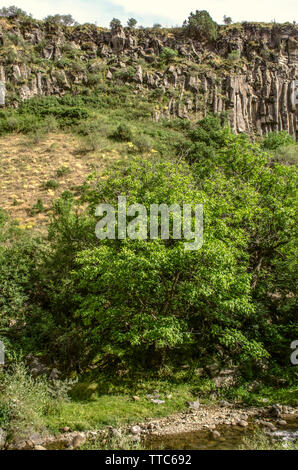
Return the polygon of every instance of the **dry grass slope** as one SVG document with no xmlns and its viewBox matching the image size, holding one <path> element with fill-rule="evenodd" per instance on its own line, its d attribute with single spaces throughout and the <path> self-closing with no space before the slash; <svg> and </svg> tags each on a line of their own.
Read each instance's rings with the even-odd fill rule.
<svg viewBox="0 0 298 470">
<path fill-rule="evenodd" d="M 94 170 L 99 171 L 105 166 L 105 162 L 117 157 L 115 151 L 103 153 L 84 151 L 81 142 L 75 135 L 61 134 L 50 134 L 37 143 L 22 135 L 11 135 L 0 138 L 0 207 L 9 212 L 13 218 L 17 219 L 24 228 L 44 228 L 48 221 L 47 213 L 51 210 L 52 200 L 56 198 L 66 190 L 74 190 L 83 183 L 88 175 Z M 39 199 L 42 203 L 41 209 L 33 210 Z"/>
</svg>

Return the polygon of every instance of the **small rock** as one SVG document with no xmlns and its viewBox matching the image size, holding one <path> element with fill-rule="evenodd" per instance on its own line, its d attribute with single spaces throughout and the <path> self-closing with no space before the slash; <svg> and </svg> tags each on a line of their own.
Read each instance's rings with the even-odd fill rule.
<svg viewBox="0 0 298 470">
<path fill-rule="evenodd" d="M 7 433 L 1 428 L 0 429 L 0 450 L 4 448 L 6 441 L 7 437 Z"/>
<path fill-rule="evenodd" d="M 33 434 L 29 436 L 31 437 L 29 439 L 34 446 L 39 445 L 41 445 L 44 439 L 43 438 L 40 434 L 36 433 L 33 433 Z"/>
<path fill-rule="evenodd" d="M 279 404 L 274 404 L 270 409 L 269 411 L 270 415 L 274 417 L 279 418 L 281 417 L 282 412 L 281 408 Z"/>
<path fill-rule="evenodd" d="M 194 409 L 198 409 L 200 406 L 200 401 L 198 400 L 192 402 L 188 402 L 189 407 Z"/>
<path fill-rule="evenodd" d="M 46 448 L 40 445 L 35 445 L 34 448 L 34 450 L 38 451 L 42 451 L 47 450 Z"/>
<path fill-rule="evenodd" d="M 217 431 L 215 430 L 211 432 L 213 439 L 217 439 L 221 437 L 221 434 Z"/>
<path fill-rule="evenodd" d="M 141 432 L 141 427 L 137 425 L 133 426 L 130 429 L 130 433 L 134 435 L 139 435 Z"/>
<path fill-rule="evenodd" d="M 219 403 L 220 406 L 225 407 L 229 407 L 232 405 L 228 402 L 223 400 L 222 399 Z"/>
<path fill-rule="evenodd" d="M 132 438 L 131 438 L 134 443 L 139 443 L 140 441 L 140 436 L 138 435 L 133 435 Z"/>
<path fill-rule="evenodd" d="M 195 374 L 199 377 L 203 376 L 205 372 L 203 368 L 199 368 L 195 370 Z"/>
<path fill-rule="evenodd" d="M 248 426 L 248 422 L 244 420 L 239 420 L 237 423 L 237 425 L 242 427 L 246 427 Z"/>
<path fill-rule="evenodd" d="M 60 372 L 57 370 L 59 369 L 53 368 L 49 376 L 50 379 L 55 380 L 59 379 Z"/>
<path fill-rule="evenodd" d="M 276 429 L 276 428 L 273 423 L 265 421 L 261 421 L 260 419 L 259 424 L 263 425 L 263 426 L 268 428 L 272 431 L 275 431 Z"/>
<path fill-rule="evenodd" d="M 163 400 L 155 399 L 151 399 L 151 402 L 158 405 L 163 404 L 166 402 Z"/>
<path fill-rule="evenodd" d="M 140 399 L 138 396 L 134 396 L 132 397 L 134 401 L 139 401 Z"/>
<path fill-rule="evenodd" d="M 172 399 L 172 394 L 169 394 L 165 397 L 168 399 Z"/>
<path fill-rule="evenodd" d="M 67 426 L 66 426 L 62 428 L 61 427 L 60 431 L 65 433 L 70 432 L 70 428 Z"/>
<path fill-rule="evenodd" d="M 112 431 L 112 435 L 116 438 L 119 439 L 121 438 L 121 432 L 119 430 L 115 429 L 113 429 Z"/>
<path fill-rule="evenodd" d="M 75 449 L 79 448 L 83 445 L 85 444 L 86 440 L 85 436 L 81 435 L 78 435 L 74 437 L 72 441 L 72 447 Z"/>
<path fill-rule="evenodd" d="M 287 425 L 287 421 L 280 419 L 282 420 L 278 420 L 277 423 L 278 425 L 283 426 Z"/>
</svg>

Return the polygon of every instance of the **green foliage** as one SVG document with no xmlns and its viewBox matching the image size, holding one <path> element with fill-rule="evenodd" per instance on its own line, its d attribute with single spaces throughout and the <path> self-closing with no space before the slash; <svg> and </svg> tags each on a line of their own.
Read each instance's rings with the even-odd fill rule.
<svg viewBox="0 0 298 470">
<path fill-rule="evenodd" d="M 242 255 L 248 258 L 248 271 L 251 275 L 251 294 L 255 307 L 254 326 L 248 321 L 245 332 L 252 328 L 254 338 L 261 341 L 266 348 L 275 358 L 287 360 L 287 350 L 294 332 L 293 327 L 296 331 L 294 314 L 295 308 L 294 285 L 297 267 L 294 261 L 297 248 L 295 238 L 295 190 L 297 178 L 297 171 L 295 167 L 287 167 L 271 162 L 270 156 L 257 145 L 252 145 L 245 136 L 234 136 L 227 127 L 221 127 L 218 119 L 209 117 L 198 123 L 197 129 L 190 133 L 192 144 L 187 146 L 188 159 L 191 163 L 200 187 L 222 199 L 222 208 L 218 216 L 223 218 L 230 227 L 243 228 L 242 238 L 244 243 L 242 247 Z M 234 331 L 230 338 L 237 338 Z"/>
<path fill-rule="evenodd" d="M 1 403 L 0 414 L 0 420 L 7 431 L 15 437 L 22 438 L 27 437 L 29 433 L 36 431 L 42 432 L 45 431 L 45 416 L 57 413 L 59 409 L 59 401 L 53 398 L 52 389 L 54 385 L 50 384 L 43 378 L 34 379 L 30 374 L 22 362 L 18 361 L 12 365 L 10 370 L 4 372 L 0 372 L 1 383 L 0 398 Z M 63 399 L 67 398 L 64 392 Z"/>
<path fill-rule="evenodd" d="M 298 161 L 298 147 L 297 143 L 293 143 L 295 144 L 288 144 L 277 148 L 273 153 L 274 157 L 273 156 L 273 161 L 276 161 L 282 164 L 289 165 L 297 165 Z"/>
<path fill-rule="evenodd" d="M 111 136 L 114 140 L 121 142 L 128 142 L 132 140 L 133 139 L 133 135 L 132 131 L 128 125 L 124 124 L 119 124 L 119 125 L 116 130 L 115 130 Z"/>
<path fill-rule="evenodd" d="M 176 57 L 178 56 L 178 52 L 168 47 L 164 47 L 161 52 L 160 57 L 163 60 L 167 63 L 168 63 Z"/>
<path fill-rule="evenodd" d="M 263 140 L 261 144 L 264 149 L 269 150 L 276 150 L 280 147 L 284 147 L 288 145 L 290 145 L 294 143 L 293 138 L 285 131 L 275 131 L 277 132 L 272 132 L 267 135 L 267 136 L 263 138 Z"/>
<path fill-rule="evenodd" d="M 228 54 L 228 61 L 231 63 L 235 63 L 239 61 L 241 57 L 241 54 L 239 50 L 236 50 L 232 51 L 232 52 Z"/>
<path fill-rule="evenodd" d="M 57 177 L 61 177 L 69 175 L 71 171 L 69 167 L 63 166 L 59 168 L 58 167 L 57 173 L 56 171 Z"/>
<path fill-rule="evenodd" d="M 138 135 L 133 139 L 133 143 L 137 151 L 137 152 L 144 153 L 148 152 L 152 149 L 153 143 L 153 141 L 149 136 L 145 135 Z"/>
<path fill-rule="evenodd" d="M 14 227 L 12 239 L 6 237 L 1 247 L 2 274 L 1 327 L 10 357 L 18 350 L 43 352 L 51 360 L 57 360 L 69 369 L 84 369 L 93 366 L 124 369 L 128 367 L 167 367 L 174 362 L 189 361 L 190 357 L 204 365 L 214 359 L 221 364 L 233 362 L 240 366 L 243 377 L 250 378 L 256 373 L 264 380 L 271 375 L 266 370 L 268 363 L 290 384 L 292 375 L 284 372 L 289 360 L 289 346 L 296 333 L 295 277 L 296 273 L 295 206 L 294 202 L 297 171 L 294 165 L 296 146 L 286 134 L 269 136 L 259 144 L 252 144 L 246 135 L 234 136 L 222 118 L 210 116 L 197 123 L 179 119 L 156 123 L 151 120 L 152 105 L 147 99 L 162 99 L 158 94 L 134 95 L 132 86 L 99 83 L 93 93 L 32 99 L 20 104 L 18 109 L 0 111 L 0 132 L 26 132 L 32 139 L 41 137 L 46 128 L 57 129 L 67 125 L 81 135 L 84 151 L 98 151 L 110 146 L 126 158 L 99 177 L 93 175 L 74 193 L 80 200 L 67 190 L 54 204 L 48 238 L 42 247 Z M 100 201 L 116 205 L 118 195 L 126 195 L 129 203 L 143 203 L 148 210 L 151 203 L 204 204 L 204 244 L 200 250 L 189 252 L 184 250 L 184 240 L 174 240 L 171 231 L 169 240 L 97 240 L 94 233 L 97 220 L 94 215 L 96 206 Z M 67 173 L 62 167 L 56 171 L 59 178 Z M 43 209 L 39 202 L 32 210 L 32 214 Z M 58 182 L 47 184 L 54 190 Z"/>
<path fill-rule="evenodd" d="M 135 28 L 137 24 L 137 20 L 133 18 L 129 18 L 131 19 L 128 19 L 127 24 L 127 26 L 131 29 Z"/>
<path fill-rule="evenodd" d="M 72 15 L 69 14 L 65 15 L 56 14 L 54 15 L 49 15 L 43 19 L 47 23 L 54 24 L 59 25 L 57 24 L 62 24 L 66 26 L 70 26 L 77 25 L 79 24 L 73 19 Z"/>
<path fill-rule="evenodd" d="M 119 19 L 113 18 L 110 23 L 110 29 L 113 30 L 117 29 L 117 28 L 121 27 L 121 21 Z"/>
<path fill-rule="evenodd" d="M 224 22 L 225 25 L 229 25 L 233 23 L 231 22 L 233 22 L 231 17 L 227 17 L 225 14 L 223 19 L 224 21 Z"/>
<path fill-rule="evenodd" d="M 41 213 L 45 210 L 44 207 L 43 203 L 41 199 L 38 199 L 37 203 L 33 206 L 31 210 L 29 210 L 29 214 L 32 216 L 36 215 L 37 214 Z"/>
<path fill-rule="evenodd" d="M 199 11 L 197 9 L 195 13 L 191 12 L 191 13 L 187 21 L 185 20 L 183 26 L 187 35 L 194 37 L 198 37 L 210 41 L 216 40 L 218 32 L 218 27 L 216 23 L 212 19 L 210 15 L 207 11 L 203 10 Z"/>
<path fill-rule="evenodd" d="M 57 189 L 59 187 L 59 183 L 57 181 L 53 180 L 49 180 L 43 184 L 43 188 L 46 189 Z"/>
<path fill-rule="evenodd" d="M 212 334 L 216 334 L 220 337 L 226 333 L 225 327 L 237 327 L 254 309 L 249 298 L 249 287 L 250 275 L 246 273 L 247 261 L 237 262 L 239 255 L 237 245 L 230 240 L 225 243 L 217 237 L 223 222 L 208 212 L 210 219 L 207 226 L 208 237 L 202 249 L 189 252 L 185 251 L 183 242 L 174 240 L 101 242 L 100 246 L 78 252 L 71 276 L 59 293 L 51 293 L 60 310 L 64 303 L 64 290 L 67 284 L 67 314 L 70 315 L 69 298 L 73 307 L 73 320 L 79 324 L 83 323 L 93 349 L 103 357 L 107 354 L 127 358 L 137 356 L 143 361 L 147 361 L 156 354 L 160 356 L 178 347 L 182 350 L 192 347 L 195 355 L 203 350 L 207 351 L 214 342 Z M 149 209 L 149 203 L 165 201 L 169 204 L 188 202 L 192 204 L 206 202 L 205 192 L 195 190 L 195 184 L 186 166 L 136 159 L 128 168 L 121 166 L 109 173 L 103 184 L 97 183 L 95 189 L 87 192 L 92 215 L 99 195 L 105 200 L 115 204 L 117 194 L 127 194 L 128 203 L 141 202 Z M 63 211 L 57 218 L 52 228 L 54 237 L 59 246 L 59 257 L 65 269 L 72 258 L 71 252 L 75 247 L 62 241 L 60 231 L 61 223 L 66 224 L 64 231 L 70 233 L 69 223 L 74 227 L 74 213 L 70 212 L 66 219 Z M 244 337 L 246 342 L 242 357 L 256 358 L 267 353 L 263 351 L 256 353 L 249 338 Z M 91 227 L 94 221 L 85 219 L 82 223 Z M 236 345 L 226 344 L 231 355 Z M 193 332 L 201 332 L 199 341 Z M 218 324 L 218 332 L 213 328 Z M 129 285 L 124 279 L 129 279 Z"/>
<path fill-rule="evenodd" d="M 26 316 L 32 311 L 33 305 L 30 305 L 29 299 L 33 289 L 35 274 L 35 268 L 39 254 L 38 241 L 30 238 L 23 231 L 19 229 L 17 225 L 10 222 L 2 210 L 0 213 L 0 283 L 1 287 L 0 292 L 0 329 L 1 339 L 5 341 L 8 357 L 13 356 L 12 344 L 19 339 Z M 17 350 L 21 344 L 15 344 Z"/>
<path fill-rule="evenodd" d="M 15 18 L 13 17 L 22 18 L 29 16 L 31 16 L 20 8 L 15 6 L 11 6 L 9 7 L 4 7 L 0 9 L 0 16 L 10 18 Z"/>
</svg>

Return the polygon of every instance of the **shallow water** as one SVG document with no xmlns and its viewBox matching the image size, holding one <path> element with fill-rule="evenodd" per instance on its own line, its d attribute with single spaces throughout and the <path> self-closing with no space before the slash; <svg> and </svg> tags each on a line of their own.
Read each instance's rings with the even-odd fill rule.
<svg viewBox="0 0 298 470">
<path fill-rule="evenodd" d="M 217 438 L 212 438 L 212 433 L 208 430 L 195 431 L 171 435 L 157 436 L 148 436 L 144 444 L 144 448 L 148 449 L 179 450 L 234 450 L 239 449 L 243 443 L 244 439 L 252 437 L 257 429 L 251 422 L 247 428 L 236 426 L 227 425 L 223 426 L 219 426 L 215 429 L 222 435 Z M 294 442 L 298 440 L 298 417 L 294 416 L 287 419 L 287 424 L 279 427 L 277 431 L 269 433 L 275 439 L 284 442 Z M 50 443 L 45 447 L 49 450 L 65 450 L 67 446 L 67 441 Z"/>
<path fill-rule="evenodd" d="M 190 432 L 173 435 L 157 436 L 151 436 L 147 442 L 149 448 L 154 449 L 177 450 L 232 450 L 239 449 L 243 443 L 244 439 L 252 437 L 257 429 L 254 425 L 250 424 L 246 429 L 239 426 L 219 426 L 215 429 L 221 434 L 221 437 L 213 438 L 211 432 L 207 430 Z M 278 430 L 269 434 L 273 437 L 273 438 L 284 442 L 289 441 L 294 441 L 298 440 L 298 421 L 296 416 L 287 421 L 287 425 L 280 426 Z"/>
</svg>

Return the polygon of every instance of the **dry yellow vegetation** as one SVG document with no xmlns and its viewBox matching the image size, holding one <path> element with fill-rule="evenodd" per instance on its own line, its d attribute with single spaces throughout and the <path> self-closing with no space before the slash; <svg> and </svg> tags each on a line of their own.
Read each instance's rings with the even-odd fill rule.
<svg viewBox="0 0 298 470">
<path fill-rule="evenodd" d="M 11 135 L 0 138 L 0 207 L 6 211 L 23 226 L 30 228 L 34 227 L 38 228 L 44 226 L 48 221 L 47 213 L 51 210 L 53 200 L 58 198 L 61 193 L 81 185 L 92 171 L 99 171 L 103 166 L 106 159 L 115 158 L 115 153 L 106 152 L 102 154 L 82 151 L 80 141 L 76 136 L 62 133 L 58 134 L 50 134 L 37 144 L 31 139 L 22 135 Z M 31 210 L 38 200 L 42 200 L 43 211 L 34 215 Z M 45 184 L 50 181 L 59 183 L 58 187 L 45 188 Z"/>
</svg>

